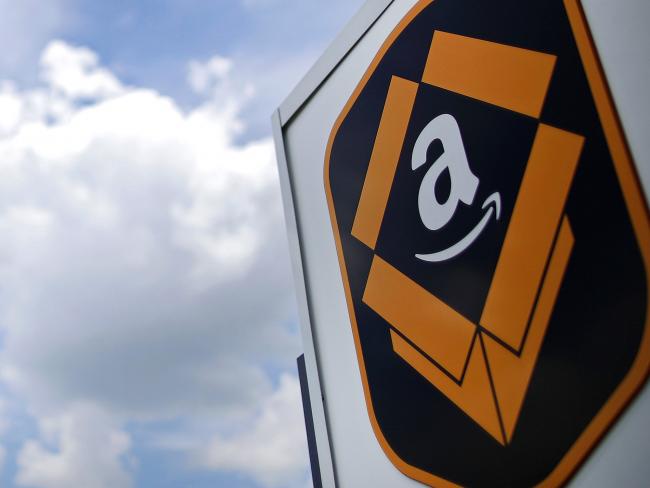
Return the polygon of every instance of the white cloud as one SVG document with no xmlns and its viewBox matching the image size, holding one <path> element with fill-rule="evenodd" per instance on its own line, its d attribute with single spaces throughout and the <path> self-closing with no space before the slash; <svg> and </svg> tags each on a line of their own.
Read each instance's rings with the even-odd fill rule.
<svg viewBox="0 0 650 488">
<path fill-rule="evenodd" d="M 5 134 L 11 132 L 21 120 L 23 109 L 23 103 L 20 97 L 15 92 L 13 85 L 5 82 L 0 88 L 0 134 Z"/>
<path fill-rule="evenodd" d="M 299 340 L 289 326 L 294 308 L 273 145 L 268 137 L 239 147 L 234 141 L 240 129 L 238 95 L 225 68 L 196 66 L 213 74 L 222 69 L 220 85 L 203 104 L 188 112 L 153 90 L 123 86 L 112 73 L 100 66 L 94 52 L 56 41 L 43 54 L 42 86 L 24 92 L 8 82 L 0 87 L 0 103 L 14 104 L 12 115 L 0 120 L 0 310 L 3 348 L 0 352 L 0 379 L 42 423 L 41 437 L 27 442 L 19 454 L 19 482 L 27 486 L 126 486 L 129 478 L 120 461 L 130 446 L 121 426 L 133 422 L 180 419 L 182 424 L 204 420 L 218 433 L 223 425 L 257 422 L 258 408 L 273 393 L 269 369 L 284 371 L 293 367 Z M 284 445 L 281 429 L 268 429 L 267 440 L 277 433 L 284 455 L 267 460 L 266 474 L 252 473 L 271 484 L 305 463 L 303 453 Z M 302 423 L 287 427 L 294 437 Z M 99 454 L 94 446 L 104 443 L 108 448 Z M 232 458 L 232 469 L 244 469 Z"/>
<path fill-rule="evenodd" d="M 282 376 L 279 387 L 262 405 L 259 412 L 248 428 L 229 436 L 217 435 L 205 449 L 196 454 L 196 460 L 200 465 L 214 469 L 222 469 L 246 473 L 266 487 L 305 486 L 307 446 L 301 403 L 300 388 L 296 377 Z"/>
<path fill-rule="evenodd" d="M 203 63 L 194 60 L 189 63 L 188 76 L 189 85 L 198 93 L 203 94 L 209 89 L 212 84 L 223 81 L 227 75 L 232 71 L 232 62 L 230 59 L 217 55 Z"/>
<path fill-rule="evenodd" d="M 196 94 L 210 97 L 215 102 L 215 108 L 224 113 L 239 114 L 245 105 L 249 104 L 256 93 L 251 78 L 243 79 L 237 76 L 231 59 L 216 55 L 204 62 L 193 60 L 188 63 L 187 82 Z M 244 128 L 237 119 L 236 125 L 233 126 L 236 132 L 240 132 Z"/>
<path fill-rule="evenodd" d="M 16 478 L 16 483 L 21 486 L 49 488 L 68 488 L 73 487 L 96 488 L 129 488 L 132 483 L 120 459 L 129 450 L 130 440 L 126 434 L 113 425 L 109 417 L 96 408 L 88 405 L 79 405 L 68 410 L 65 415 L 54 418 L 47 418 L 41 421 L 41 429 L 48 445 L 35 441 L 26 442 L 17 457 L 18 472 Z M 52 450 L 49 445 L 55 446 Z"/>
<path fill-rule="evenodd" d="M 124 91 L 122 85 L 112 73 L 106 69 L 99 66 L 98 56 L 92 51 L 84 47 L 74 47 L 62 41 L 52 41 L 46 47 L 41 56 L 41 74 L 45 82 L 53 89 L 62 93 L 71 99 L 98 99 L 105 98 L 119 94 Z"/>
</svg>

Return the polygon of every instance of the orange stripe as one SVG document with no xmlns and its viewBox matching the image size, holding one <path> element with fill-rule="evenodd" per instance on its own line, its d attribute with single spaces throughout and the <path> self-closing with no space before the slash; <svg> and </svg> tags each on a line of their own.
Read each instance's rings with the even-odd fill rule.
<svg viewBox="0 0 650 488">
<path fill-rule="evenodd" d="M 401 151 L 418 87 L 416 83 L 393 75 L 379 126 L 356 214 L 351 234 L 372 249 L 375 247 Z"/>
<path fill-rule="evenodd" d="M 460 379 L 469 353 L 476 326 L 433 295 L 377 256 L 375 255 L 364 294 L 363 301 L 379 314 L 392 326 L 405 336 L 444 368 L 457 379 Z"/>
<path fill-rule="evenodd" d="M 486 366 L 486 361 L 478 338 L 474 343 L 469 360 L 467 371 L 463 382 L 460 386 L 454 382 L 439 369 L 397 334 L 391 330 L 391 338 L 394 351 L 412 367 L 434 385 L 445 395 L 501 444 L 505 444 L 499 421 L 497 409 L 492 392 Z"/>
<path fill-rule="evenodd" d="M 575 134 L 540 124 L 524 176 L 480 322 L 489 331 L 515 349 L 519 350 L 544 271 L 583 145 L 584 138 Z"/>
<path fill-rule="evenodd" d="M 424 82 L 436 86 L 530 116 L 538 118 L 541 112 L 555 64 L 556 56 L 435 30 L 423 77 Z"/>
<path fill-rule="evenodd" d="M 487 359 L 490 366 L 499 408 L 503 420 L 507 441 L 511 440 L 528 387 L 543 341 L 570 256 L 574 242 L 574 237 L 568 219 L 565 217 L 556 243 L 535 311 L 528 336 L 520 357 L 513 354 L 488 336 L 484 336 Z"/>
</svg>

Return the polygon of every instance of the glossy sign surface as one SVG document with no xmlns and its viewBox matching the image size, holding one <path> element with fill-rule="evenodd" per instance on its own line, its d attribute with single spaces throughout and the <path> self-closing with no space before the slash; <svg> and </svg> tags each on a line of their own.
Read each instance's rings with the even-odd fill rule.
<svg viewBox="0 0 650 488">
<path fill-rule="evenodd" d="M 650 240 L 647 211 L 578 1 L 436 0 L 419 2 L 387 40 L 333 127 L 325 163 L 325 184 L 370 418 L 381 446 L 394 464 L 408 476 L 433 485 L 524 486 L 560 483 L 567 479 L 646 379 L 650 357 L 648 330 L 648 256 Z"/>
</svg>

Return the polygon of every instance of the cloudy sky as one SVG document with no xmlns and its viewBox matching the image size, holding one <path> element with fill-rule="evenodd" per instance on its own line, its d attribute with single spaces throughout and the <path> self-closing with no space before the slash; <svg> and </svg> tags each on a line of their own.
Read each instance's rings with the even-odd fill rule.
<svg viewBox="0 0 650 488">
<path fill-rule="evenodd" d="M 307 487 L 310 483 L 295 358 L 301 351 L 270 126 L 270 114 L 361 4 L 360 0 L 35 0 L 0 0 L 0 371 L 0 487 L 68 488 L 177 487 Z"/>
</svg>

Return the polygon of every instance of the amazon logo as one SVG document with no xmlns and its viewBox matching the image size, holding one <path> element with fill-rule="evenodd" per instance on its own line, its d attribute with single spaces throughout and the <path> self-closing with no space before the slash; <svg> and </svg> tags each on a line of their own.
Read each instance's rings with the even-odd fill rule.
<svg viewBox="0 0 650 488">
<path fill-rule="evenodd" d="M 433 163 L 423 177 L 418 194 L 418 206 L 420 218 L 427 229 L 436 231 L 444 228 L 453 217 L 460 203 L 473 205 L 480 180 L 470 169 L 459 126 L 455 118 L 449 114 L 443 114 L 436 117 L 426 125 L 419 135 L 413 148 L 411 165 L 414 172 L 427 163 L 427 153 L 430 146 L 435 142 L 441 143 L 443 149 L 441 154 Z M 479 237 L 492 218 L 499 220 L 501 211 L 501 195 L 496 191 L 486 198 L 481 208 L 485 210 L 483 217 L 471 231 L 456 243 L 444 249 L 426 253 L 416 254 L 416 258 L 430 262 L 440 262 L 454 258 L 471 246 Z M 436 190 L 440 178 L 446 174 L 450 181 L 449 193 L 444 201 L 439 201 Z"/>
<path fill-rule="evenodd" d="M 557 486 L 569 477 L 645 381 L 650 370 L 650 320 L 649 316 L 650 220 L 617 119 L 577 0 L 460 0 L 452 2 L 421 0 L 385 43 L 333 126 L 325 156 L 324 182 L 343 285 L 370 420 L 381 447 L 393 463 L 406 474 L 431 486 Z M 346 323 L 328 323 L 322 327 L 346 327 Z"/>
</svg>

